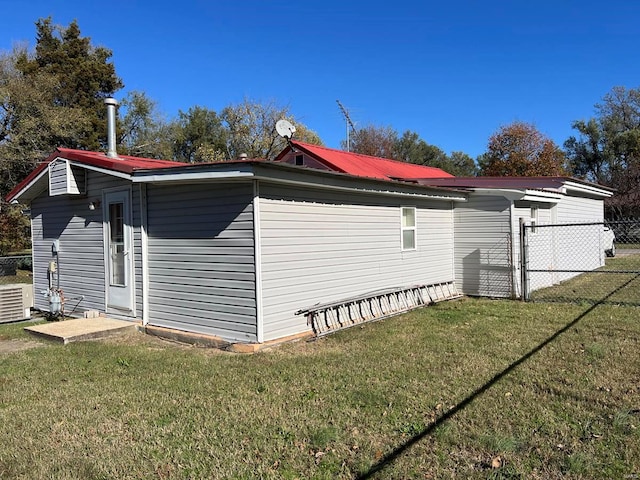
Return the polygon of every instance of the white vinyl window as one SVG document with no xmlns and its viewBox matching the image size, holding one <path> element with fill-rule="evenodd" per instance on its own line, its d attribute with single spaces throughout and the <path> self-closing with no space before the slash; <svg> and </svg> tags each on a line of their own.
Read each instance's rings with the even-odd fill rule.
<svg viewBox="0 0 640 480">
<path fill-rule="evenodd" d="M 531 233 L 536 233 L 536 226 L 538 223 L 538 206 L 531 206 L 530 210 L 531 226 Z"/>
<path fill-rule="evenodd" d="M 402 250 L 415 250 L 417 242 L 416 227 L 416 207 L 401 207 L 401 232 Z"/>
</svg>

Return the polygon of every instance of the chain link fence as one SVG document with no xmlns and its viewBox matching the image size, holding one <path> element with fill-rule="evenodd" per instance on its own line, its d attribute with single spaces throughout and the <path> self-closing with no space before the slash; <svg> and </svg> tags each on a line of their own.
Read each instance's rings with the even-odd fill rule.
<svg viewBox="0 0 640 480">
<path fill-rule="evenodd" d="M 569 302 L 591 304 L 601 303 L 640 306 L 640 218 L 631 220 L 588 223 L 575 223 L 540 225 L 522 225 L 521 235 L 522 283 L 524 300 L 550 302 Z"/>
<path fill-rule="evenodd" d="M 11 256 L 0 256 L 0 285 L 4 285 L 18 283 L 32 283 L 32 255 L 13 255 Z"/>
</svg>

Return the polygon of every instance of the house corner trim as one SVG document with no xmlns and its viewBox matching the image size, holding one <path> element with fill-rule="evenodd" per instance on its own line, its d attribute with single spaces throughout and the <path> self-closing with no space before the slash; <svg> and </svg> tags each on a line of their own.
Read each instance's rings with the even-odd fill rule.
<svg viewBox="0 0 640 480">
<path fill-rule="evenodd" d="M 262 279 L 261 240 L 260 200 L 259 185 L 259 180 L 253 180 L 253 222 L 254 244 L 254 258 L 255 280 L 256 321 L 256 338 L 258 343 L 264 343 L 264 328 L 263 309 L 262 286 Z"/>
</svg>

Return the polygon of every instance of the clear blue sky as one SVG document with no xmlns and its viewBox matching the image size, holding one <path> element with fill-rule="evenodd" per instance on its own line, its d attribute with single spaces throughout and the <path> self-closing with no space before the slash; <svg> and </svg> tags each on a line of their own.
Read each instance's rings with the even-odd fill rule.
<svg viewBox="0 0 640 480">
<path fill-rule="evenodd" d="M 142 90 L 155 100 L 168 119 L 196 104 L 220 111 L 225 105 L 241 102 L 245 97 L 289 106 L 295 117 L 320 135 L 327 146 L 338 148 L 345 135 L 345 123 L 336 103 L 338 98 L 349 111 L 355 124 L 389 126 L 400 132 L 411 130 L 448 153 L 457 149 L 475 157 L 485 151 L 488 138 L 501 126 L 517 120 L 530 122 L 560 145 L 572 134 L 571 121 L 593 116 L 594 106 L 615 85 L 640 88 L 640 2 L 629 0 L 503 0 L 392 1 L 370 0 L 215 1 L 69 0 L 0 0 L 0 49 L 9 50 L 15 42 L 26 41 L 35 46 L 35 20 L 51 15 L 55 23 L 65 25 L 77 18 L 83 35 L 91 37 L 93 44 L 112 48 L 115 66 L 126 87 L 115 96 L 121 99 L 128 90 Z"/>
</svg>

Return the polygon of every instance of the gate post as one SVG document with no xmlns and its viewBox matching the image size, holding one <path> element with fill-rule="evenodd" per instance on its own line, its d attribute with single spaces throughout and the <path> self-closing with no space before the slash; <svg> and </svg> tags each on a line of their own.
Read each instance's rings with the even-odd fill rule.
<svg viewBox="0 0 640 480">
<path fill-rule="evenodd" d="M 521 299 L 524 301 L 529 301 L 529 274 L 528 270 L 529 262 L 529 250 L 528 239 L 526 231 L 527 227 L 523 218 L 519 218 L 520 232 L 520 256 L 521 286 L 522 292 Z"/>
</svg>

